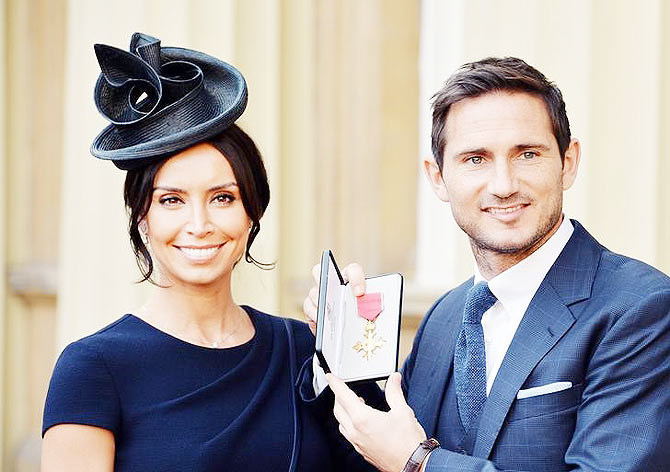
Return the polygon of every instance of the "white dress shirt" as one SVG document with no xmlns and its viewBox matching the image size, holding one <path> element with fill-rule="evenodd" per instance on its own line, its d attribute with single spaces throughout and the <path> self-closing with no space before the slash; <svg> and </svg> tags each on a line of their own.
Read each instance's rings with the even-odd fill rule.
<svg viewBox="0 0 670 472">
<path fill-rule="evenodd" d="M 569 219 L 563 216 L 563 221 L 557 231 L 539 248 L 529 256 L 518 263 L 487 281 L 490 289 L 497 299 L 496 303 L 483 314 L 482 325 L 484 334 L 486 361 L 486 391 L 488 395 L 498 371 L 518 327 L 531 301 L 548 272 L 564 248 L 571 236 L 574 229 Z M 475 264 L 475 283 L 486 281 Z"/>
</svg>

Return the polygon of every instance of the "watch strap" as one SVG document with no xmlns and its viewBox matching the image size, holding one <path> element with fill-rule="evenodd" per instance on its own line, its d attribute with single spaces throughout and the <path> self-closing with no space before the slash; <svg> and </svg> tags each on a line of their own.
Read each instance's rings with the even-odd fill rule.
<svg viewBox="0 0 670 472">
<path fill-rule="evenodd" d="M 429 453 L 440 446 L 439 442 L 435 438 L 430 438 L 418 444 L 420 445 L 415 449 L 402 471 L 403 472 L 419 472 L 422 464 L 425 460 Z"/>
</svg>

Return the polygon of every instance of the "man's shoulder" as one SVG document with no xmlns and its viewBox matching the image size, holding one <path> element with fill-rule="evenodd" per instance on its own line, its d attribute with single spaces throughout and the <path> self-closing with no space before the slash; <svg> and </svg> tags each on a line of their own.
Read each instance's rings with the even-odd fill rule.
<svg viewBox="0 0 670 472">
<path fill-rule="evenodd" d="M 462 316 L 462 312 L 468 290 L 473 285 L 473 278 L 471 277 L 458 286 L 446 292 L 435 301 L 424 317 L 422 326 L 440 324 L 448 322 L 452 316 L 456 316 L 460 320 Z"/>
<path fill-rule="evenodd" d="M 435 301 L 429 312 L 429 314 L 435 311 L 440 311 L 450 307 L 456 304 L 463 303 L 468 290 L 473 284 L 473 278 L 471 277 L 459 285 L 447 291 Z"/>
<path fill-rule="evenodd" d="M 670 277 L 661 271 L 646 263 L 634 258 L 614 252 L 599 243 L 578 223 L 574 221 L 576 227 L 576 231 L 581 237 L 577 238 L 577 244 L 593 246 L 597 245 L 600 252 L 600 256 L 596 273 L 596 281 L 607 281 L 608 285 L 614 287 L 621 286 L 634 287 L 641 293 L 670 289 Z"/>
<path fill-rule="evenodd" d="M 648 264 L 639 260 L 604 249 L 599 268 L 599 277 L 608 280 L 610 284 L 635 287 L 639 290 L 646 292 L 650 292 L 670 289 L 670 277 L 659 270 Z"/>
<path fill-rule="evenodd" d="M 648 264 L 637 259 L 614 252 L 603 246 L 577 224 L 576 229 L 577 237 L 573 243 L 573 252 L 572 263 L 576 266 L 570 268 L 560 264 L 553 272 L 567 274 L 581 281 L 584 297 L 573 309 L 580 316 L 590 312 L 595 315 L 605 312 L 615 319 L 639 305 L 647 305 L 654 306 L 658 316 L 663 316 L 670 308 L 670 277 Z M 591 262 L 583 260 L 593 257 Z M 582 272 L 591 273 L 587 276 Z M 557 274 L 554 279 L 561 277 Z M 566 263 L 567 258 L 561 261 Z"/>
<path fill-rule="evenodd" d="M 594 287 L 603 282 L 611 288 L 616 289 L 623 287 L 635 288 L 640 293 L 649 293 L 654 291 L 670 289 L 670 278 L 661 271 L 642 261 L 612 251 L 596 240 L 579 222 L 572 220 L 575 230 L 572 237 L 563 253 L 554 265 L 554 269 L 558 269 L 563 272 L 570 270 L 592 272 L 594 277 Z"/>
<path fill-rule="evenodd" d="M 594 281 L 591 293 L 595 306 L 602 304 L 609 307 L 608 311 L 613 315 L 621 315 L 640 306 L 654 307 L 653 309 L 643 308 L 646 316 L 655 318 L 667 315 L 670 311 L 670 277 L 654 267 L 639 260 L 604 249 Z"/>
</svg>

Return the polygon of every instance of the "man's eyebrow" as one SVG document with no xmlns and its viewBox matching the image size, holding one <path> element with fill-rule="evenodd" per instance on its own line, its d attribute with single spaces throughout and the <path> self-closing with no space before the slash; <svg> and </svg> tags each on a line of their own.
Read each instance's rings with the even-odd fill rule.
<svg viewBox="0 0 670 472">
<path fill-rule="evenodd" d="M 516 152 L 523 151 L 529 149 L 536 149 L 544 151 L 549 151 L 550 147 L 544 144 L 538 143 L 526 143 L 522 144 L 519 144 L 515 146 L 514 146 L 513 150 Z"/>
<path fill-rule="evenodd" d="M 224 184 L 215 186 L 208 189 L 209 192 L 213 192 L 215 191 L 228 189 L 232 187 L 238 187 L 238 185 L 235 181 L 231 181 Z M 179 193 L 183 193 L 186 191 L 177 187 L 163 186 L 154 187 L 153 191 L 161 191 Z"/>
<path fill-rule="evenodd" d="M 453 157 L 457 158 L 464 157 L 464 156 L 471 155 L 485 155 L 489 154 L 489 151 L 485 148 L 473 148 L 471 149 L 467 149 L 460 152 Z"/>
</svg>

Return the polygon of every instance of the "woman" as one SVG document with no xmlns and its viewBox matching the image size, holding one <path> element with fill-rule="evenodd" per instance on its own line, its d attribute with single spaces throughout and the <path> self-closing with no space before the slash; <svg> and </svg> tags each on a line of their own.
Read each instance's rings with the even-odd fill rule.
<svg viewBox="0 0 670 472">
<path fill-rule="evenodd" d="M 231 295 L 231 272 L 242 257 L 257 264 L 249 252 L 269 200 L 269 188 L 262 159 L 252 140 L 234 123 L 246 106 L 246 84 L 237 69 L 202 53 L 178 48 L 161 48 L 159 40 L 136 32 L 128 52 L 100 44 L 95 47 L 102 72 L 95 89 L 96 106 L 112 123 L 93 142 L 92 153 L 128 171 L 123 195 L 130 215 L 129 235 L 144 280 L 156 282 L 150 299 L 135 314 L 127 314 L 98 332 L 69 345 L 58 360 L 50 384 L 44 412 L 42 470 L 94 471 L 229 470 L 329 470 L 330 457 L 318 422 L 297 404 L 294 387 L 300 365 L 312 358 L 313 338 L 305 324 L 266 315 L 252 308 L 237 306 Z"/>
</svg>

